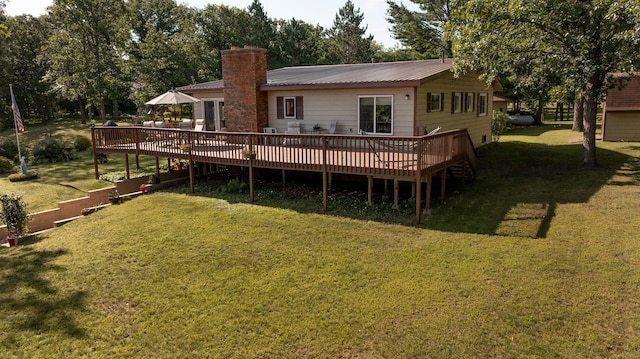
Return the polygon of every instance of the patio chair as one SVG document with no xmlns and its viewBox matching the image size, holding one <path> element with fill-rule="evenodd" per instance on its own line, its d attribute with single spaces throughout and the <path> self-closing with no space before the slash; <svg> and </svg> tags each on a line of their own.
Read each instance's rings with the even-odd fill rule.
<svg viewBox="0 0 640 359">
<path fill-rule="evenodd" d="M 192 129 L 193 121 L 189 119 L 185 120 L 183 120 L 180 124 L 180 129 L 183 130 L 190 130 Z"/>
<path fill-rule="evenodd" d="M 333 120 L 335 121 L 331 121 L 330 126 L 328 133 L 329 134 L 335 134 L 337 125 L 337 121 Z"/>
<path fill-rule="evenodd" d="M 286 133 L 293 134 L 300 134 L 300 122 L 288 122 L 288 127 Z"/>
<path fill-rule="evenodd" d="M 264 133 L 273 134 L 273 133 L 277 133 L 277 129 L 273 127 L 264 127 L 263 130 Z M 267 145 L 271 144 L 271 138 L 268 137 L 270 136 L 265 136 L 264 140 L 264 144 Z"/>
<path fill-rule="evenodd" d="M 288 122 L 288 126 L 287 129 L 286 134 L 300 134 L 300 122 Z M 285 138 L 283 142 L 283 145 L 296 144 L 300 144 L 300 139 Z"/>
<path fill-rule="evenodd" d="M 159 128 L 164 128 L 165 126 L 165 125 L 164 121 L 158 121 L 154 122 L 154 127 Z"/>
<path fill-rule="evenodd" d="M 204 131 L 205 122 L 204 119 L 196 119 L 195 122 L 195 127 L 192 129 L 195 131 Z"/>
</svg>

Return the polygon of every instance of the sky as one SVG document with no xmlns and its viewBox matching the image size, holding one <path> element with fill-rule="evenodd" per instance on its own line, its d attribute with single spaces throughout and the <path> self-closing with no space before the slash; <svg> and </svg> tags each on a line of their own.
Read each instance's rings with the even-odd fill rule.
<svg viewBox="0 0 640 359">
<path fill-rule="evenodd" d="M 343 7 L 347 0 L 260 0 L 262 5 L 269 18 L 288 19 L 295 18 L 314 25 L 318 24 L 326 28 L 331 27 L 339 8 Z M 388 7 L 386 0 L 351 0 L 364 16 L 363 26 L 368 26 L 367 33 L 373 35 L 375 40 L 388 48 L 398 44 L 392 36 L 389 30 L 391 26 L 386 19 L 386 14 Z M 46 7 L 52 4 L 54 0 L 7 0 L 6 13 L 11 16 L 26 14 L 34 16 L 39 16 L 46 13 Z M 202 9 L 208 4 L 222 4 L 245 9 L 251 4 L 253 0 L 177 0 L 177 3 Z M 404 0 L 405 5 L 414 10 L 418 7 L 408 0 Z"/>
</svg>

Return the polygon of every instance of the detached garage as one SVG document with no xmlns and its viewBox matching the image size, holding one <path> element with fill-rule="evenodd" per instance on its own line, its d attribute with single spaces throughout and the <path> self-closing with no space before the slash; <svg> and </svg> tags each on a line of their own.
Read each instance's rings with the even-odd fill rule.
<svg viewBox="0 0 640 359">
<path fill-rule="evenodd" d="M 640 141 L 640 77 L 633 77 L 623 89 L 615 88 L 611 89 L 607 95 L 603 107 L 603 116 L 602 133 L 604 141 Z M 620 77 L 629 75 L 618 74 L 614 76 Z M 631 76 L 640 76 L 640 73 L 636 73 Z"/>
</svg>

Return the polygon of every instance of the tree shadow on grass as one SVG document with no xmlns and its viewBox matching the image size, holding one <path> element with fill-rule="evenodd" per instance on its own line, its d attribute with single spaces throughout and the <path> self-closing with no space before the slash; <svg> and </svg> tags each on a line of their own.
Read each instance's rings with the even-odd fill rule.
<svg viewBox="0 0 640 359">
<path fill-rule="evenodd" d="M 78 326 L 73 319 L 72 313 L 84 310 L 85 293 L 81 291 L 70 292 L 56 288 L 47 277 L 53 272 L 58 272 L 66 270 L 53 262 L 68 252 L 61 250 L 51 251 L 34 249 L 31 245 L 43 239 L 39 236 L 32 236 L 16 247 L 4 250 L 0 264 L 0 311 L 3 315 L 4 326 L 8 327 L 8 332 L 4 333 L 3 344 L 9 344 L 15 341 L 19 332 L 50 333 L 58 333 L 74 338 L 81 338 L 86 335 L 85 330 Z"/>
<path fill-rule="evenodd" d="M 597 150 L 600 167 L 592 169 L 583 169 L 579 166 L 582 153 L 582 144 L 555 146 L 515 142 L 497 144 L 481 153 L 478 177 L 468 190 L 453 199 L 436 215 L 429 218 L 427 227 L 445 231 L 462 232 L 535 238 L 545 238 L 549 230 L 559 204 L 585 203 L 604 186 L 614 184 L 613 178 L 627 178 L 620 181 L 619 185 L 635 185 L 639 183 L 640 166 L 629 155 L 601 148 Z"/>
</svg>

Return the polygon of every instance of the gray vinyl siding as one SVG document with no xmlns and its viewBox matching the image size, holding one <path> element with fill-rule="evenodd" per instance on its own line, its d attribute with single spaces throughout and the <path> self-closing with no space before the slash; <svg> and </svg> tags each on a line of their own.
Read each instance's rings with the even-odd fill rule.
<svg viewBox="0 0 640 359">
<path fill-rule="evenodd" d="M 393 136 L 413 136 L 413 88 L 407 87 L 405 88 L 348 89 L 336 90 L 310 90 L 288 91 L 270 91 L 268 96 L 269 120 L 269 126 L 274 127 L 280 132 L 285 132 L 289 121 L 299 121 L 301 125 L 301 131 L 309 131 L 316 124 L 325 129 L 329 128 L 331 121 L 338 121 L 336 134 L 358 134 L 358 96 L 373 96 L 388 95 L 393 97 Z M 300 120 L 286 119 L 277 119 L 277 108 L 276 99 L 280 96 L 288 97 L 303 96 L 304 100 L 304 119 Z M 405 100 L 406 93 L 410 95 L 409 100 Z"/>
<path fill-rule="evenodd" d="M 201 100 L 200 102 L 193 104 L 194 116 L 195 119 L 204 119 L 204 101 L 201 99 L 223 99 L 223 90 L 215 91 L 198 92 L 193 94 L 193 96 Z"/>
</svg>

